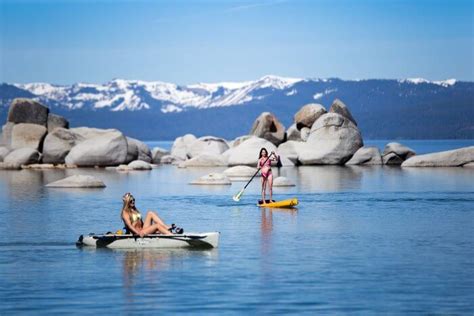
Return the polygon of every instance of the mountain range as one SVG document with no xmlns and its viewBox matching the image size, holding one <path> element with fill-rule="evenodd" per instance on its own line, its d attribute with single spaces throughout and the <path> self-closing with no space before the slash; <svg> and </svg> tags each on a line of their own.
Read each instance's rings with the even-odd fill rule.
<svg viewBox="0 0 474 316">
<path fill-rule="evenodd" d="M 70 85 L 57 85 L 46 83 L 13 84 L 7 83 L 0 84 L 0 120 L 5 121 L 9 105 L 14 98 L 21 97 L 32 98 L 50 107 L 52 112 L 65 116 L 73 126 L 89 126 L 105 128 L 118 128 L 128 135 L 145 140 L 173 139 L 186 133 L 192 133 L 198 136 L 209 135 L 231 138 L 248 133 L 255 119 L 261 112 L 268 111 L 274 113 L 287 128 L 292 124 L 293 116 L 301 106 L 310 103 L 319 103 L 328 108 L 335 98 L 342 100 L 350 109 L 366 139 L 395 139 L 399 138 L 424 139 L 474 138 L 474 83 L 451 79 L 443 81 L 429 81 L 421 78 L 397 80 L 390 79 L 346 80 L 336 78 L 320 79 L 287 78 L 275 76 L 265 76 L 257 80 L 240 82 L 204 83 L 188 85 L 179 85 L 163 82 L 116 79 L 104 84 L 77 83 Z"/>
</svg>

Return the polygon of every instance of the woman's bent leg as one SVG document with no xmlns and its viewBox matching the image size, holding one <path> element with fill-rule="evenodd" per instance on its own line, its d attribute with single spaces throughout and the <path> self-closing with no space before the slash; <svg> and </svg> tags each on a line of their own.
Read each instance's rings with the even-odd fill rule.
<svg viewBox="0 0 474 316">
<path fill-rule="evenodd" d="M 172 235 L 165 226 L 158 223 L 156 223 L 152 225 L 142 229 L 142 232 L 145 234 L 151 234 L 159 232 L 165 235 Z"/>
<path fill-rule="evenodd" d="M 171 227 L 167 225 L 162 221 L 162 220 L 157 214 L 156 212 L 152 211 L 148 211 L 147 214 L 146 218 L 148 219 L 150 217 L 153 222 L 161 225 L 167 227 L 166 229 L 168 229 Z"/>
</svg>

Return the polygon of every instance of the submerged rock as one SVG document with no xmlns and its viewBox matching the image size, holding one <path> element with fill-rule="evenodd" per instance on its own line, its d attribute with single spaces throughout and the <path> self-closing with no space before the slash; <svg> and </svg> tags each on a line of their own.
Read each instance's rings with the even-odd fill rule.
<svg viewBox="0 0 474 316">
<path fill-rule="evenodd" d="M 440 152 L 421 155 L 417 155 L 407 159 L 402 163 L 402 167 L 453 167 L 464 166 L 467 164 L 474 162 L 474 146 L 464 148 Z"/>
<path fill-rule="evenodd" d="M 288 187 L 295 186 L 295 184 L 289 179 L 285 177 L 281 176 L 280 177 L 276 177 L 273 181 L 273 186 L 276 187 Z"/>
<path fill-rule="evenodd" d="M 75 175 L 56 181 L 46 185 L 47 187 L 64 188 L 102 188 L 106 187 L 103 181 L 95 177 L 86 175 Z"/>
<path fill-rule="evenodd" d="M 231 182 L 229 178 L 223 174 L 217 173 L 210 173 L 210 174 L 203 176 L 196 180 L 190 183 L 190 184 L 197 185 L 231 185 Z"/>
</svg>

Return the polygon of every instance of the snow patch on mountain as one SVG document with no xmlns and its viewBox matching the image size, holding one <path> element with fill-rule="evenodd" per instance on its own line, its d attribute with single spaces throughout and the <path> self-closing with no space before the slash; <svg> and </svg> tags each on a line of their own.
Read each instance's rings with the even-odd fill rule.
<svg viewBox="0 0 474 316">
<path fill-rule="evenodd" d="M 334 92 L 337 92 L 337 89 L 327 89 L 323 92 L 319 92 L 313 95 L 313 99 L 315 100 L 319 100 L 320 99 L 324 96 L 330 94 Z"/>
<path fill-rule="evenodd" d="M 398 80 L 399 83 L 403 83 L 422 84 L 435 84 L 440 86 L 447 87 L 455 85 L 457 81 L 456 79 L 449 79 L 442 81 L 430 81 L 426 79 L 422 78 L 406 78 L 408 79 L 404 79 Z"/>
</svg>

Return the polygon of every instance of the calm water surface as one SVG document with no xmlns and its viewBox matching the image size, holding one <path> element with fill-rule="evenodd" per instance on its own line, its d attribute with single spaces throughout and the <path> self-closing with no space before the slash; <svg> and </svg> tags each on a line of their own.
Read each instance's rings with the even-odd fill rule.
<svg viewBox="0 0 474 316">
<path fill-rule="evenodd" d="M 239 182 L 220 187 L 192 186 L 186 183 L 204 174 L 224 168 L 179 169 L 171 166 L 163 166 L 150 172 L 119 173 L 100 169 L 30 171 L 0 171 L 0 314 L 94 313 L 121 314 L 164 313 L 209 314 L 323 313 L 340 314 L 404 314 L 409 313 L 472 314 L 474 310 L 474 170 L 459 168 L 402 169 L 397 167 L 316 167 L 282 168 L 279 173 L 293 179 L 297 187 L 274 189 L 278 198 L 299 197 L 300 204 L 297 210 L 258 209 L 255 205 L 259 190 L 257 180 L 250 185 L 240 203 L 233 202 L 231 198 L 245 183 Z M 74 244 L 79 234 L 100 233 L 121 228 L 120 214 L 121 196 L 127 191 L 134 192 L 140 210 L 155 209 L 167 221 L 183 226 L 186 231 L 221 231 L 221 244 L 218 249 L 202 251 L 177 250 L 167 251 L 121 251 L 77 249 Z M 73 174 L 90 174 L 102 179 L 108 188 L 91 190 L 49 189 L 43 185 Z"/>
</svg>

